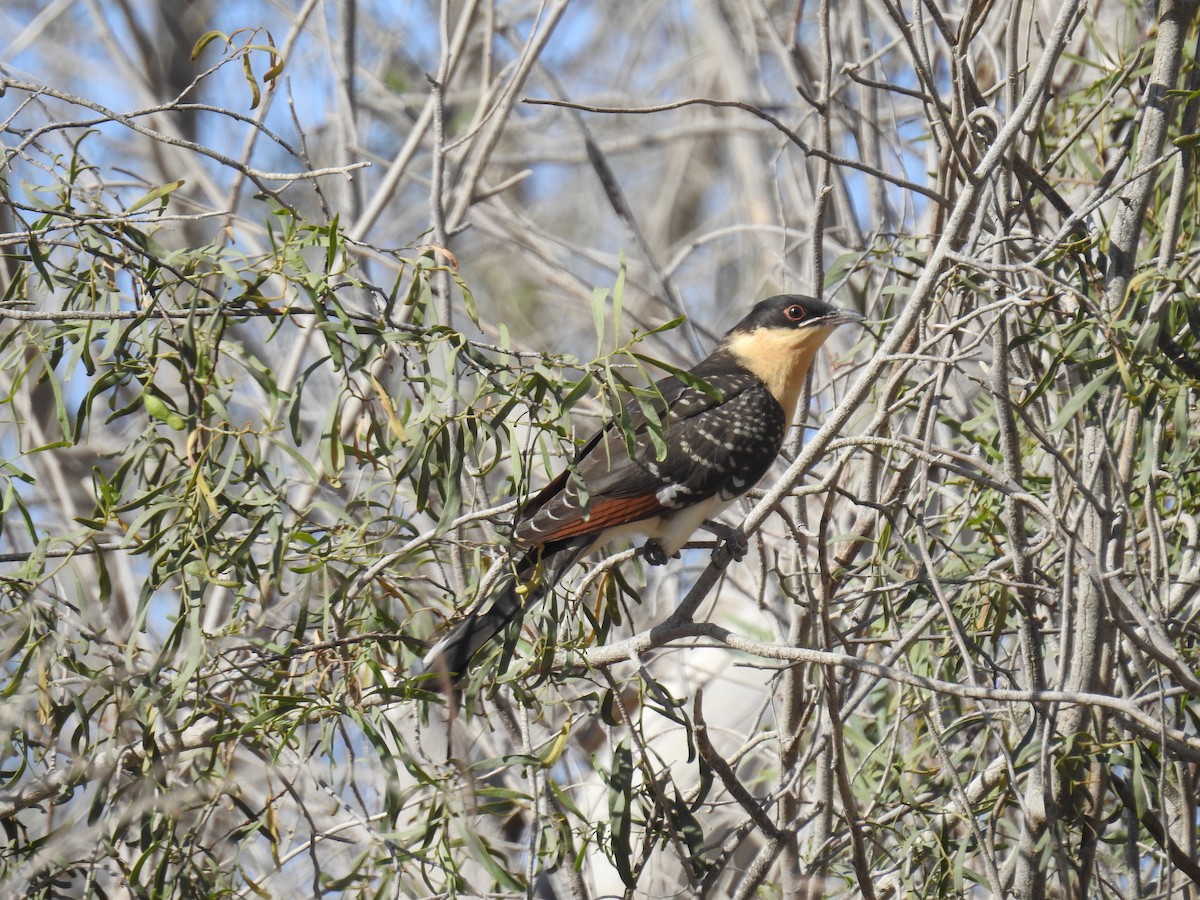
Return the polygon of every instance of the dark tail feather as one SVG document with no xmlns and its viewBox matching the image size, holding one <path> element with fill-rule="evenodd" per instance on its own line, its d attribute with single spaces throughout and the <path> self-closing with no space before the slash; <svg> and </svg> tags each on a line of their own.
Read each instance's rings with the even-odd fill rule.
<svg viewBox="0 0 1200 900">
<path fill-rule="evenodd" d="M 571 566 L 591 548 L 592 536 L 583 536 L 554 543 L 530 552 L 518 564 L 515 572 L 504 575 L 485 599 L 477 603 L 467 616 L 438 641 L 421 662 L 421 672 L 440 672 L 456 681 L 464 675 L 470 662 L 478 651 L 544 597 Z"/>
</svg>

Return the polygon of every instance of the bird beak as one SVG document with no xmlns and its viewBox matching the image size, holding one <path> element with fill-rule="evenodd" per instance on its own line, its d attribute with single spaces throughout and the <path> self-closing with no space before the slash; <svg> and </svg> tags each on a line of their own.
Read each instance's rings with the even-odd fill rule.
<svg viewBox="0 0 1200 900">
<path fill-rule="evenodd" d="M 811 324 L 824 328 L 835 328 L 842 325 L 851 324 L 860 324 L 865 320 L 864 316 L 857 312 L 851 310 L 835 308 L 829 313 L 821 318 L 812 320 Z"/>
</svg>

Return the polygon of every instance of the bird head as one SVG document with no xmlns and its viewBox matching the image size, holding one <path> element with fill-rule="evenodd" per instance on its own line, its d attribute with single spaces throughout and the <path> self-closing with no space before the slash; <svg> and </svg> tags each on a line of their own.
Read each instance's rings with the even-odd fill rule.
<svg viewBox="0 0 1200 900">
<path fill-rule="evenodd" d="M 779 295 L 761 301 L 723 337 L 720 349 L 730 354 L 743 366 L 760 378 L 783 407 L 789 417 L 793 414 L 800 391 L 817 352 L 832 333 L 841 325 L 860 323 L 864 318 L 855 312 L 834 307 L 818 299 L 802 295 Z"/>
</svg>

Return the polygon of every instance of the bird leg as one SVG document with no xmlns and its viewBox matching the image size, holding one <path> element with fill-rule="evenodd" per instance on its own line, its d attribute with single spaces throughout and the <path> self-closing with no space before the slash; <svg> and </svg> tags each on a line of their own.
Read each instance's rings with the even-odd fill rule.
<svg viewBox="0 0 1200 900">
<path fill-rule="evenodd" d="M 646 541 L 642 548 L 642 555 L 650 566 L 658 566 L 665 565 L 670 559 L 662 545 L 655 539 L 651 538 Z M 679 557 L 678 552 L 673 557 Z"/>
<path fill-rule="evenodd" d="M 705 520 L 700 527 L 715 535 L 718 539 L 718 543 L 713 553 L 714 560 L 722 569 L 731 562 L 741 561 L 746 555 L 748 551 L 748 539 L 741 529 L 712 520 Z"/>
<path fill-rule="evenodd" d="M 718 540 L 714 552 L 714 559 L 720 568 L 724 568 L 731 562 L 741 561 L 748 553 L 748 539 L 740 529 L 714 520 L 705 520 L 700 527 L 716 536 Z M 670 558 L 678 558 L 679 552 L 670 557 L 656 539 L 651 538 L 644 543 L 641 553 L 649 565 L 658 566 L 666 564 Z"/>
</svg>

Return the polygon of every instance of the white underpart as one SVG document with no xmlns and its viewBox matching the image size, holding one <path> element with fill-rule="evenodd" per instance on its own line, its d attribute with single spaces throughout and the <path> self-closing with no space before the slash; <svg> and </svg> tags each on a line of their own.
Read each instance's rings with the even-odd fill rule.
<svg viewBox="0 0 1200 900">
<path fill-rule="evenodd" d="M 680 551 L 703 522 L 716 518 L 732 501 L 718 495 L 688 507 L 649 519 L 610 528 L 600 533 L 593 545 L 593 550 L 612 541 L 623 539 L 627 540 L 643 535 L 656 541 L 668 557 L 673 556 Z"/>
</svg>

